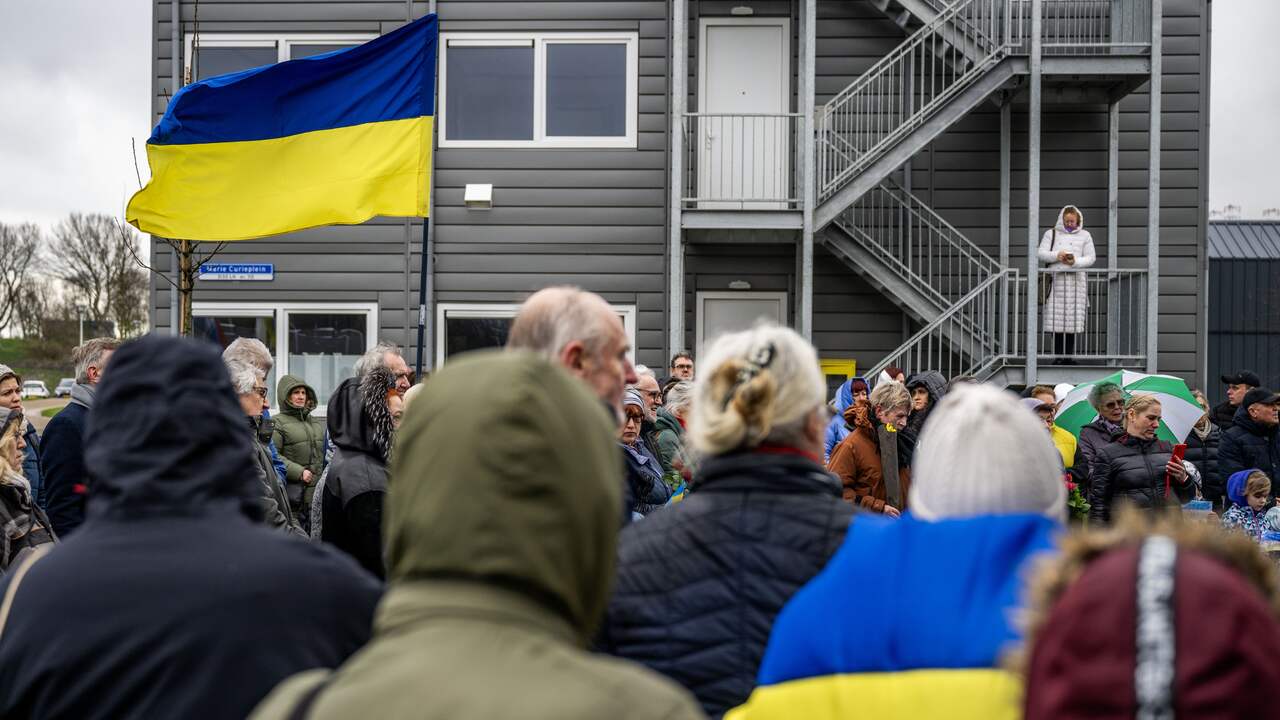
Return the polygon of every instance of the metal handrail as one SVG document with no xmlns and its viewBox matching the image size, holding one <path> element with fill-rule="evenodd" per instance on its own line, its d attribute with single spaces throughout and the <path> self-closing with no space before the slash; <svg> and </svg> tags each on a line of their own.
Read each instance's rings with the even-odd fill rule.
<svg viewBox="0 0 1280 720">
<path fill-rule="evenodd" d="M 820 109 L 818 201 L 825 200 L 891 146 L 937 111 L 953 96 L 975 82 L 1007 52 L 1009 7 L 1003 0 L 961 0 L 953 4 L 874 65 Z M 858 155 L 850 161 L 831 151 L 832 135 L 838 136 Z"/>
<path fill-rule="evenodd" d="M 799 129 L 803 120 L 802 113 L 745 113 L 689 112 L 682 115 L 686 157 L 681 192 L 682 205 L 689 208 L 751 210 L 795 210 L 800 205 L 798 167 L 793 149 L 798 146 Z"/>
<path fill-rule="evenodd" d="M 940 307 L 946 307 L 963 296 L 989 276 L 1000 271 L 1000 264 L 917 197 L 891 180 L 885 180 L 839 215 L 834 222 L 857 242 L 880 257 L 890 270 L 908 282 Z"/>
<path fill-rule="evenodd" d="M 1016 268 L 1007 268 L 986 278 L 945 311 L 928 323 L 869 369 L 866 376 L 874 377 L 892 364 L 910 373 L 926 370 L 939 370 L 949 377 L 976 374 L 984 368 L 992 367 L 1000 359 L 1016 355 L 1019 347 L 1019 335 L 1008 332 L 1010 325 L 1018 315 L 1017 297 L 1009 294 L 1018 284 L 1019 272 Z"/>
</svg>

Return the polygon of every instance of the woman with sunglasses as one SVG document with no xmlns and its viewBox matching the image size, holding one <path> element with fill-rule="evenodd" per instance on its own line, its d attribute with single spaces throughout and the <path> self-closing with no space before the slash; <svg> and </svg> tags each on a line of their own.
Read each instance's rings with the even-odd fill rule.
<svg viewBox="0 0 1280 720">
<path fill-rule="evenodd" d="M 1088 401 L 1098 414 L 1096 419 L 1082 427 L 1080 432 L 1075 465 L 1082 467 L 1085 472 L 1081 474 L 1083 478 L 1087 478 L 1100 450 L 1123 435 L 1124 429 L 1122 425 L 1124 413 L 1125 397 L 1123 389 L 1113 382 L 1104 382 L 1096 385 L 1090 390 Z M 1088 493 L 1088 482 L 1082 490 Z"/>
</svg>

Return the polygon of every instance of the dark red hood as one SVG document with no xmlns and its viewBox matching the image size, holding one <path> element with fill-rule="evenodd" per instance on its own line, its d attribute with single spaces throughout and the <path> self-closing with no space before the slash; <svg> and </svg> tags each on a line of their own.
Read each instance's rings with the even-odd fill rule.
<svg viewBox="0 0 1280 720">
<path fill-rule="evenodd" d="M 1174 694 L 1176 718 L 1231 718 L 1280 717 L 1280 706 L 1273 697 L 1280 687 L 1280 626 L 1259 591 L 1228 566 L 1194 550 L 1179 548 L 1175 569 L 1174 619 L 1176 648 Z M 1134 670 L 1136 659 L 1136 590 L 1138 547 L 1132 546 L 1110 552 L 1093 562 L 1054 604 L 1032 650 L 1028 670 L 1025 717 L 1029 720 L 1051 719 L 1132 720 L 1135 712 Z"/>
</svg>

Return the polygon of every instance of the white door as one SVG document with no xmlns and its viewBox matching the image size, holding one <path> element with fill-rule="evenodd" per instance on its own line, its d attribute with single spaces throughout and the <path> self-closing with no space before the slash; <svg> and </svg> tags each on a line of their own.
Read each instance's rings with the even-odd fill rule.
<svg viewBox="0 0 1280 720">
<path fill-rule="evenodd" d="M 697 327 L 698 351 L 699 356 L 708 342 L 722 334 L 751 328 L 761 319 L 769 320 L 781 325 L 787 325 L 787 292 L 708 291 L 697 293 L 696 323 Z"/>
<path fill-rule="evenodd" d="M 698 163 L 698 197 L 709 199 L 698 204 L 701 209 L 786 209 L 783 201 L 791 196 L 790 161 L 795 124 L 782 114 L 788 113 L 790 93 L 789 19 L 783 18 L 703 18 L 700 23 L 699 116 L 697 123 Z"/>
</svg>

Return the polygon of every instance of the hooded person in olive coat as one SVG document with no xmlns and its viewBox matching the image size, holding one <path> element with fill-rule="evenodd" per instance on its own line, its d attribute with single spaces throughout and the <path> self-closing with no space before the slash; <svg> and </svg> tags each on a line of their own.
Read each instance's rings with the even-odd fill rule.
<svg viewBox="0 0 1280 720">
<path fill-rule="evenodd" d="M 295 515 L 304 521 L 306 526 L 315 486 L 323 469 L 325 453 L 325 422 L 312 414 L 317 405 L 317 396 L 313 388 L 300 378 L 292 375 L 285 375 L 278 383 L 277 396 L 278 400 L 277 411 L 272 417 L 273 423 L 272 440 L 286 468 L 287 494 Z"/>
<path fill-rule="evenodd" d="M 449 364 L 425 385 L 399 430 L 387 499 L 386 554 L 389 588 L 378 610 L 371 643 L 338 670 L 304 672 L 278 686 L 252 716 L 258 720 L 366 718 L 397 719 L 543 718 L 680 719 L 703 717 L 689 694 L 661 676 L 628 662 L 589 653 L 586 648 L 605 612 L 614 571 L 622 485 L 613 422 L 582 382 L 530 352 L 480 352 Z"/>
</svg>

